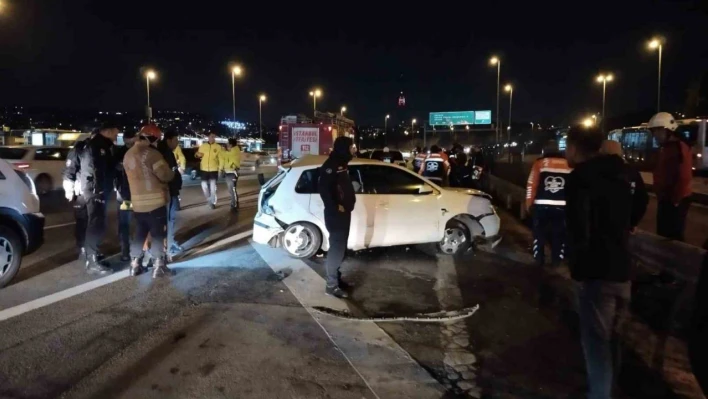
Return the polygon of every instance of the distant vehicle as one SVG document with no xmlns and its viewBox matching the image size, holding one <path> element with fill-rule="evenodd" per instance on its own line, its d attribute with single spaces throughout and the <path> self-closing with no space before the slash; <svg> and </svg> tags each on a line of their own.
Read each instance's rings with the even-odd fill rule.
<svg viewBox="0 0 708 399">
<path fill-rule="evenodd" d="M 369 153 L 369 158 L 381 161 L 387 163 L 389 163 L 405 167 L 407 166 L 403 154 L 399 151 L 395 150 L 391 150 L 387 152 L 383 150 L 374 150 Z"/>
<path fill-rule="evenodd" d="M 66 161 L 70 148 L 55 146 L 6 146 L 0 148 L 0 158 L 4 159 L 13 164 L 15 168 L 24 171 L 33 181 L 36 187 L 37 192 L 41 195 L 49 192 L 62 186 L 62 173 L 65 167 Z"/>
<path fill-rule="evenodd" d="M 500 219 L 491 203 L 491 196 L 478 190 L 443 188 L 401 166 L 368 159 L 356 158 L 349 163 L 349 170 L 357 200 L 352 216 L 348 248 L 354 250 L 375 247 L 427 243 L 437 243 L 440 251 L 446 254 L 463 253 L 474 244 L 486 244 L 494 246 L 500 241 Z M 290 256 L 297 258 L 309 258 L 321 250 L 329 250 L 328 234 L 324 221 L 324 206 L 318 191 L 319 168 L 325 160 L 326 156 L 306 156 L 292 162 L 289 168 L 281 167 L 279 173 L 262 187 L 259 196 L 258 211 L 254 219 L 253 238 L 255 242 L 285 249 Z"/>
<path fill-rule="evenodd" d="M 251 167 L 258 168 L 263 165 L 276 165 L 277 163 L 276 155 L 271 155 L 264 151 L 241 151 L 241 167 Z"/>
<path fill-rule="evenodd" d="M 42 245 L 44 238 L 44 216 L 40 211 L 39 201 L 33 181 L 22 171 L 15 169 L 8 161 L 0 160 L 0 247 L 2 254 L 0 258 L 0 288 L 5 286 L 12 280 L 19 270 L 23 256 L 33 252 Z"/>
</svg>

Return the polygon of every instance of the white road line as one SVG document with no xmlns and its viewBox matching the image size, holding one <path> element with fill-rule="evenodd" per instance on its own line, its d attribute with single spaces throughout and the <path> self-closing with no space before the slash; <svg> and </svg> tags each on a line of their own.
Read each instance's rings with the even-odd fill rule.
<svg viewBox="0 0 708 399">
<path fill-rule="evenodd" d="M 445 393 L 445 389 L 383 330 L 371 321 L 356 321 L 338 318 L 314 312 L 311 307 L 322 306 L 337 310 L 347 310 L 346 302 L 324 295 L 325 280 L 302 261 L 288 257 L 283 250 L 275 249 L 262 245 L 252 243 L 254 248 L 265 262 L 276 272 L 287 270 L 290 274 L 282 281 L 318 324 L 377 398 L 423 398 L 440 399 Z"/>
<path fill-rule="evenodd" d="M 22 314 L 60 301 L 86 292 L 94 289 L 123 279 L 129 276 L 129 271 L 125 270 L 120 272 L 85 283 L 32 301 L 19 305 L 0 311 L 0 322 Z"/>
<path fill-rule="evenodd" d="M 198 255 L 202 253 L 206 252 L 224 245 L 238 241 L 250 236 L 253 234 L 253 230 L 250 230 L 243 232 L 227 238 L 218 241 L 209 246 L 198 251 L 193 254 Z"/>
<path fill-rule="evenodd" d="M 64 227 L 77 224 L 75 223 L 77 222 L 70 222 L 61 224 L 56 225 L 46 226 L 45 225 L 44 230 L 48 230 L 57 228 Z"/>
</svg>

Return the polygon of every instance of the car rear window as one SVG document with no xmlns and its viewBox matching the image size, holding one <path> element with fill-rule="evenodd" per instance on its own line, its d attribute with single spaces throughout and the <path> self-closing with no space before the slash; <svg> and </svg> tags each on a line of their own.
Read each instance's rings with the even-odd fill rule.
<svg viewBox="0 0 708 399">
<path fill-rule="evenodd" d="M 319 168 L 315 168 L 304 171 L 299 178 L 295 188 L 296 193 L 305 194 L 311 194 L 318 193 Z"/>
<path fill-rule="evenodd" d="M 10 148 L 4 147 L 6 148 L 0 148 L 0 159 L 13 160 L 18 160 L 22 159 L 27 152 L 27 149 L 19 148 Z"/>
</svg>

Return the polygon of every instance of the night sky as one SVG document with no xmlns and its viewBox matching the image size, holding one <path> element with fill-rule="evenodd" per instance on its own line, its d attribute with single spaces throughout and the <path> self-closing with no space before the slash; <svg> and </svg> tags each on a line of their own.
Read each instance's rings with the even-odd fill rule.
<svg viewBox="0 0 708 399">
<path fill-rule="evenodd" d="M 446 5 L 441 2 L 404 3 L 394 6 L 383 3 L 341 2 L 316 3 L 217 1 L 176 1 L 1 0 L 8 3 L 0 20 L 0 104 L 140 111 L 145 104 L 145 83 L 140 70 L 147 65 L 158 70 L 159 79 L 153 86 L 153 107 L 195 111 L 226 118 L 231 114 L 230 61 L 240 61 L 246 74 L 237 84 L 237 117 L 256 121 L 258 113 L 257 94 L 265 91 L 264 123 L 274 125 L 283 114 L 311 113 L 310 89 L 316 85 L 325 91 L 317 109 L 335 111 L 346 103 L 348 114 L 359 123 L 383 124 L 384 114 L 395 112 L 399 91 L 404 91 L 409 107 L 407 113 L 422 119 L 431 111 L 496 108 L 496 70 L 487 63 L 492 53 L 502 57 L 502 82 L 514 83 L 514 120 L 553 122 L 576 120 L 589 112 L 601 110 L 601 86 L 593 81 L 599 71 L 612 71 L 617 79 L 608 86 L 608 116 L 655 107 L 657 54 L 646 49 L 647 40 L 657 33 L 664 37 L 664 108 L 672 111 L 683 107 L 687 85 L 708 69 L 708 11 L 705 1 L 521 2 L 460 2 Z M 502 97 L 502 118 L 506 118 L 507 96 Z"/>
</svg>

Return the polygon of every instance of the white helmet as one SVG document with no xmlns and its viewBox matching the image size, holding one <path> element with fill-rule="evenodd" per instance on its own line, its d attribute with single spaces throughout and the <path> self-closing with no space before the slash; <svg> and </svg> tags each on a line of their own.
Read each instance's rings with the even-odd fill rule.
<svg viewBox="0 0 708 399">
<path fill-rule="evenodd" d="M 669 113 L 665 112 L 660 112 L 651 117 L 648 123 L 648 128 L 653 128 L 662 127 L 667 129 L 671 131 L 675 131 L 677 129 L 678 125 L 675 120 L 673 116 Z"/>
</svg>

